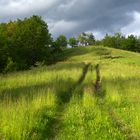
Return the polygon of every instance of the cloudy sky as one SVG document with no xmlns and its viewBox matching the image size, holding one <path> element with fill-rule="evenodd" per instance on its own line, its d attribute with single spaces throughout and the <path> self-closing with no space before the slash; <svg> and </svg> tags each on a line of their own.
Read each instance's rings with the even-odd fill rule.
<svg viewBox="0 0 140 140">
<path fill-rule="evenodd" d="M 77 35 L 82 32 L 93 32 L 96 37 L 97 38 L 101 38 L 105 33 L 109 33 L 111 34 L 115 32 L 121 32 L 127 35 L 130 34 L 140 35 L 140 0 L 0 0 L 0 22 L 5 22 L 11 20 L 17 19 L 18 18 L 22 18 L 30 16 L 34 14 L 42 16 L 44 20 L 48 23 L 51 34 L 52 33 L 53 37 L 57 37 L 59 34 L 63 34 L 67 36 L 68 37 Z"/>
</svg>

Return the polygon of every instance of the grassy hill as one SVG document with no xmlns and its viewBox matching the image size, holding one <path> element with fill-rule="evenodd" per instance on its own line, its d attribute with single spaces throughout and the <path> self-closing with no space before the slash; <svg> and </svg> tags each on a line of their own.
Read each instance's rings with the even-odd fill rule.
<svg viewBox="0 0 140 140">
<path fill-rule="evenodd" d="M 11 140 L 49 140 L 51 139 L 62 140 L 123 140 L 127 139 L 134 140 L 140 138 L 140 85 L 140 55 L 137 53 L 101 47 L 94 47 L 82 47 L 65 50 L 64 55 L 67 59 L 63 62 L 60 62 L 54 65 L 43 67 L 35 68 L 29 71 L 19 72 L 0 76 L 0 139 Z M 99 64 L 100 76 L 101 77 L 99 90 L 97 90 L 95 85 L 97 81 L 96 68 L 97 64 Z"/>
</svg>

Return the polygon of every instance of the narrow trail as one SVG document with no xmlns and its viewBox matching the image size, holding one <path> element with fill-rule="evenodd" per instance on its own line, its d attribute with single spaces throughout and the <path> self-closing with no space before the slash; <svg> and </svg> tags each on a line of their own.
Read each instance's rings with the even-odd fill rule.
<svg viewBox="0 0 140 140">
<path fill-rule="evenodd" d="M 82 83 L 84 80 L 88 71 L 88 69 L 91 64 L 90 63 L 88 64 L 83 68 L 83 72 L 76 85 L 77 86 L 81 84 L 82 84 Z"/>
<path fill-rule="evenodd" d="M 87 63 L 83 69 L 82 75 L 80 77 L 73 87 L 67 90 L 64 94 L 65 94 L 64 97 L 66 94 L 66 92 L 70 92 L 71 94 L 71 96 L 67 98 L 70 98 L 66 101 L 60 98 L 61 102 L 61 104 L 60 102 L 55 116 L 55 117 L 51 119 L 50 123 L 49 121 L 50 126 L 49 124 L 47 130 L 46 128 L 47 135 L 47 139 L 52 140 L 54 140 L 56 136 L 59 132 L 60 125 L 62 121 L 62 117 L 65 109 L 66 109 L 66 105 L 70 102 L 72 95 L 73 94 L 75 89 L 79 86 L 81 85 L 85 78 L 88 71 L 88 69 L 91 64 L 89 63 L 88 65 Z"/>
<path fill-rule="evenodd" d="M 95 85 L 94 89 L 95 87 L 95 92 L 97 96 L 95 97 L 101 98 L 104 104 L 96 103 L 100 106 L 101 110 L 103 110 L 107 112 L 110 118 L 116 125 L 119 129 L 120 132 L 125 135 L 126 139 L 129 140 L 140 140 L 140 136 L 137 135 L 123 120 L 113 109 L 110 105 L 105 106 L 107 105 L 106 104 L 104 100 L 105 94 L 103 89 L 102 88 L 101 78 L 100 73 L 100 68 L 98 63 L 95 68 L 96 68 L 96 78 Z"/>
</svg>

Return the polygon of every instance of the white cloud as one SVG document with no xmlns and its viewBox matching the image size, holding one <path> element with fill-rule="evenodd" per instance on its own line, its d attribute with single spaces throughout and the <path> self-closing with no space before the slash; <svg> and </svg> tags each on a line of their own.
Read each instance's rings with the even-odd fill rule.
<svg viewBox="0 0 140 140">
<path fill-rule="evenodd" d="M 9 20 L 14 20 L 18 18 L 22 19 L 22 18 L 31 16 L 33 14 L 42 16 L 43 18 L 49 25 L 50 32 L 56 37 L 60 34 L 64 34 L 68 37 L 78 34 L 82 32 L 90 31 L 94 31 L 96 32 L 92 32 L 96 34 L 97 38 L 101 38 L 106 32 L 111 33 L 117 32 L 119 30 L 120 32 L 120 29 L 127 34 L 131 32 L 132 33 L 139 34 L 139 27 L 140 23 L 138 19 L 140 18 L 139 13 L 135 13 L 134 16 L 134 22 L 133 19 L 133 14 L 127 15 L 128 11 L 129 13 L 133 13 L 135 11 L 139 11 L 140 13 L 140 0 L 134 0 L 136 1 L 128 0 L 102 0 L 102 3 L 98 0 L 0 0 L 0 22 L 5 22 Z M 123 26 L 125 25 L 126 27 Z"/>
<path fill-rule="evenodd" d="M 121 31 L 122 32 L 127 35 L 133 34 L 136 35 L 140 35 L 140 13 L 139 12 L 135 12 L 133 13 L 134 19 L 134 21 L 133 21 L 128 25 L 122 28 Z"/>
<path fill-rule="evenodd" d="M 15 16 L 16 17 L 24 15 L 28 16 L 33 14 L 37 14 L 48 10 L 54 6 L 52 5 L 54 5 L 61 1 L 59 0 L 40 0 L 36 1 L 32 0 L 8 0 L 5 4 L 4 0 L 0 1 L 0 17 L 4 19 L 4 18 L 8 18 L 7 17 L 12 19 Z"/>
<path fill-rule="evenodd" d="M 56 37 L 61 34 L 67 35 L 72 33 L 72 31 L 78 27 L 78 23 L 77 23 L 73 21 L 68 21 L 63 20 L 59 21 L 55 22 L 57 21 L 53 21 L 49 22 L 50 32 Z"/>
</svg>

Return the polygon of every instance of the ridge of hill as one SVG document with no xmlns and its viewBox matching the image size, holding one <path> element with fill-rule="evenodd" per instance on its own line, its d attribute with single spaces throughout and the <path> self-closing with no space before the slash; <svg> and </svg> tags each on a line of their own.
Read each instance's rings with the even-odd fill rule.
<svg viewBox="0 0 140 140">
<path fill-rule="evenodd" d="M 28 71 L 10 73 L 6 75 L 0 75 L 0 139 L 13 140 L 19 140 L 23 139 L 38 140 L 53 139 L 59 140 L 94 139 L 110 140 L 114 139 L 118 139 L 122 140 L 126 139 L 135 140 L 139 140 L 140 136 L 140 85 L 140 54 L 111 48 L 90 46 L 88 47 L 79 47 L 65 50 L 63 56 L 66 60 L 53 65 L 40 67 L 32 69 Z M 100 84 L 98 89 L 96 89 L 96 83 Z"/>
</svg>

